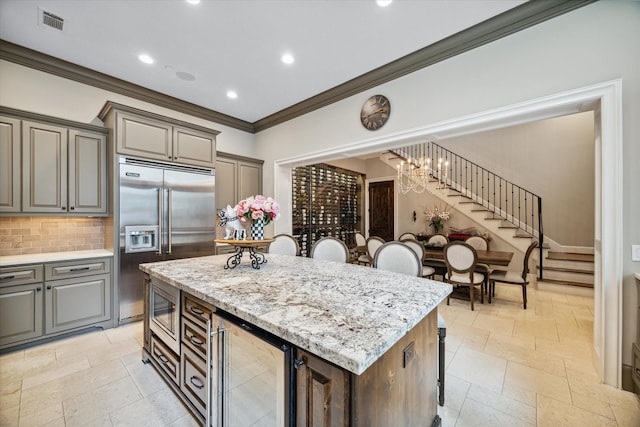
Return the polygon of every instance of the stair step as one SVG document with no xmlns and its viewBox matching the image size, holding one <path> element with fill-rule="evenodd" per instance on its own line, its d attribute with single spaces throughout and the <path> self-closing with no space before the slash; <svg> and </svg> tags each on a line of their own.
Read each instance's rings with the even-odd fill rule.
<svg viewBox="0 0 640 427">
<path fill-rule="evenodd" d="M 557 252 L 549 251 L 546 258 L 549 260 L 556 260 L 578 262 L 583 262 L 594 263 L 594 254 L 571 253 L 561 252 Z"/>
<path fill-rule="evenodd" d="M 503 224 L 498 227 L 498 228 L 503 229 L 517 229 L 517 226 L 513 225 L 515 224 L 506 223 L 508 224 Z"/>
<path fill-rule="evenodd" d="M 545 277 L 543 280 L 543 282 L 551 283 L 561 285 L 572 286 L 584 288 L 592 288 L 595 286 L 592 284 L 583 282 L 569 281 L 563 280 L 549 279 Z"/>
<path fill-rule="evenodd" d="M 545 272 L 549 271 L 560 272 L 575 273 L 580 274 L 591 275 L 595 274 L 593 270 L 586 270 L 575 268 L 568 268 L 558 267 L 546 266 L 545 264 L 544 269 Z M 538 268 L 539 270 L 539 265 Z"/>
</svg>

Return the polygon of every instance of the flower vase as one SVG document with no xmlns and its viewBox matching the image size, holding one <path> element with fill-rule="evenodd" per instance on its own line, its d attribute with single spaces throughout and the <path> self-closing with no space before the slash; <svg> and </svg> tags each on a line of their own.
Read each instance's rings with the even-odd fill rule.
<svg viewBox="0 0 640 427">
<path fill-rule="evenodd" d="M 263 240 L 264 238 L 264 219 L 262 218 L 258 218 L 253 221 L 251 225 L 251 239 L 254 240 Z"/>
<path fill-rule="evenodd" d="M 433 231 L 434 229 L 434 234 L 439 234 L 442 228 L 442 224 L 439 222 L 434 221 L 433 223 L 432 221 Z"/>
</svg>

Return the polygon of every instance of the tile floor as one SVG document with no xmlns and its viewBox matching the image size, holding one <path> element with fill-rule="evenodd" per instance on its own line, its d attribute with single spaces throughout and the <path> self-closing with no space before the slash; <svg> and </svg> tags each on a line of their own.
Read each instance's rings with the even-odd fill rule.
<svg viewBox="0 0 640 427">
<path fill-rule="evenodd" d="M 635 395 L 600 384 L 592 367 L 590 343 L 592 339 L 593 315 L 593 299 L 529 289 L 529 306 L 526 311 L 521 308 L 519 288 L 497 284 L 497 298 L 493 304 L 477 304 L 473 313 L 467 302 L 452 299 L 450 306 L 441 304 L 441 313 L 447 321 L 446 382 L 445 407 L 437 407 L 445 427 L 484 426 L 601 426 L 640 427 L 640 402 Z M 142 324 L 138 323 L 110 330 L 87 333 L 0 356 L 0 426 L 196 426 L 193 419 L 152 368 L 140 362 Z"/>
</svg>

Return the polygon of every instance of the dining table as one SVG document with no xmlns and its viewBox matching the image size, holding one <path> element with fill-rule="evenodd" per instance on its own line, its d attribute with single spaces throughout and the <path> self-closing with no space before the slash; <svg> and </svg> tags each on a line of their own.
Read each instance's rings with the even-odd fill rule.
<svg viewBox="0 0 640 427">
<path fill-rule="evenodd" d="M 509 265 L 513 257 L 514 253 L 509 251 L 481 250 L 476 250 L 478 264 L 485 264 L 505 267 Z M 425 255 L 424 259 L 435 259 L 444 261 L 444 247 L 425 247 Z"/>
</svg>

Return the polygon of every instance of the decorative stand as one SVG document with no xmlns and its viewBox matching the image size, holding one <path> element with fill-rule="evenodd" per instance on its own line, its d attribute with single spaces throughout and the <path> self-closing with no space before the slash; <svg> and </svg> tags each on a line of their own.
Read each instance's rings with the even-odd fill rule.
<svg viewBox="0 0 640 427">
<path fill-rule="evenodd" d="M 265 255 L 255 251 L 256 247 L 273 242 L 275 239 L 251 240 L 236 240 L 216 239 L 215 242 L 228 244 L 235 247 L 235 253 L 227 259 L 224 269 L 232 269 L 240 264 L 245 249 L 248 250 L 251 261 L 251 264 L 254 269 L 260 269 L 260 265 L 267 262 Z"/>
</svg>

